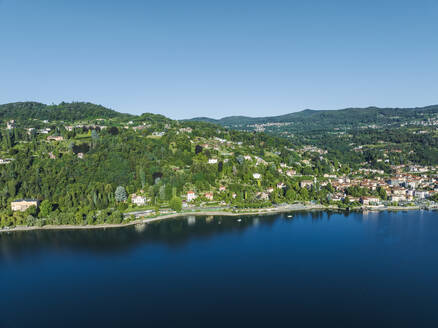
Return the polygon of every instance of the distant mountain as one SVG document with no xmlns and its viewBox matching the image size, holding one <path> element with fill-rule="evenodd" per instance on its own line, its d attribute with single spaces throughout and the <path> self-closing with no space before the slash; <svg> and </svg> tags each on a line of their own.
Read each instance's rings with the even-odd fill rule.
<svg viewBox="0 0 438 328">
<path fill-rule="evenodd" d="M 301 130 L 310 128 L 315 129 L 324 129 L 343 126 L 354 126 L 366 124 L 391 124 L 425 117 L 438 113 L 438 105 L 414 108 L 380 108 L 376 107 L 360 108 L 351 108 L 336 110 L 313 110 L 307 109 L 303 111 L 277 116 L 261 117 L 232 116 L 219 119 L 213 119 L 204 117 L 194 118 L 190 120 L 197 121 L 204 121 L 234 128 L 244 128 L 256 124 L 281 123 L 289 123 L 293 124 L 295 130 Z"/>
<path fill-rule="evenodd" d="M 33 119 L 47 120 L 51 121 L 54 120 L 73 121 L 89 119 L 104 118 L 127 118 L 133 116 L 129 114 L 123 114 L 99 105 L 86 102 L 79 102 L 67 103 L 63 102 L 58 105 L 48 105 L 36 102 L 15 102 L 17 103 L 12 103 L 0 105 L 0 120 L 7 120 L 14 119 L 19 121 Z"/>
</svg>

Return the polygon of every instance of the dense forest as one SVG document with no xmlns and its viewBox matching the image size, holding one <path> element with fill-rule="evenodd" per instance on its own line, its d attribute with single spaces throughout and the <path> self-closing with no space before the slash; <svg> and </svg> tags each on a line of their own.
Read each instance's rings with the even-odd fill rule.
<svg viewBox="0 0 438 328">
<path fill-rule="evenodd" d="M 58 120 L 68 122 L 73 122 L 79 120 L 86 120 L 102 118 L 128 118 L 133 115 L 119 113 L 115 111 L 102 106 L 89 103 L 78 102 L 68 103 L 63 102 L 58 105 L 47 105 L 36 102 L 19 102 L 1 105 L 0 106 L 0 120 L 9 120 L 13 119 L 20 123 L 27 123 L 31 120 L 35 119 L 40 120 Z"/>
</svg>

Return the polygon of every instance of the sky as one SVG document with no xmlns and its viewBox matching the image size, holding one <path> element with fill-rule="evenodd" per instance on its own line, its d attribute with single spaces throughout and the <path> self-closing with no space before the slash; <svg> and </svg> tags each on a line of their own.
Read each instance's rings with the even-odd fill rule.
<svg viewBox="0 0 438 328">
<path fill-rule="evenodd" d="M 37 101 L 49 104 L 64 101 L 89 101 L 123 112 L 138 114 L 146 112 L 159 113 L 175 119 L 203 116 L 218 118 L 233 115 L 262 116 L 280 115 L 305 109 L 336 109 L 350 107 L 412 107 L 438 104 L 438 0 L 354 0 L 265 0 L 210 0 L 123 0 L 0 0 L 0 103 L 23 101 Z"/>
</svg>

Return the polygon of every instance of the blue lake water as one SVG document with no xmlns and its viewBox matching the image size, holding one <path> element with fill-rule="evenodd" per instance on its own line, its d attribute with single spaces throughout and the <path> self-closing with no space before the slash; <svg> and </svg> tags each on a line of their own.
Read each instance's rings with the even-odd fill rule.
<svg viewBox="0 0 438 328">
<path fill-rule="evenodd" d="M 319 327 L 438 327 L 438 213 L 414 211 L 410 212 L 358 214 L 300 213 L 258 217 L 242 217 L 240 223 L 236 217 L 192 217 L 159 222 L 143 226 L 100 230 L 39 231 L 0 234 L 0 327 L 120 327 L 133 326 L 156 327 L 220 327 L 235 326 L 268 327 L 276 326 Z"/>
</svg>

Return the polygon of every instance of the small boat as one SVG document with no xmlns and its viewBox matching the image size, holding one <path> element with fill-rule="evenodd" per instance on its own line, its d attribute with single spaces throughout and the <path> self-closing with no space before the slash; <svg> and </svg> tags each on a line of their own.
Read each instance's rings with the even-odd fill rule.
<svg viewBox="0 0 438 328">
<path fill-rule="evenodd" d="M 237 222 L 241 222 L 243 220 L 239 219 L 238 218 Z"/>
<path fill-rule="evenodd" d="M 294 217 L 291 215 L 286 216 L 289 218 L 290 218 Z"/>
</svg>

